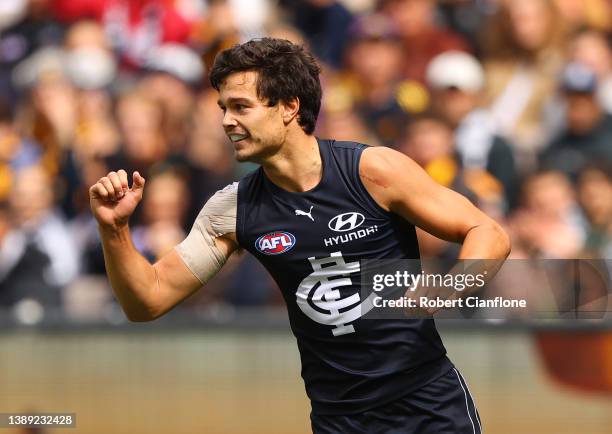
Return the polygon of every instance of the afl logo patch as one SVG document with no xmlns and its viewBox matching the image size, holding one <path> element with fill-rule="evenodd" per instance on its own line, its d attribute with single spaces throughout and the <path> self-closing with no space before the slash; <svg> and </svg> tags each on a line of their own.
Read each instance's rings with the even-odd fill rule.
<svg viewBox="0 0 612 434">
<path fill-rule="evenodd" d="M 284 253 L 290 250 L 296 243 L 296 239 L 294 235 L 290 233 L 281 231 L 273 232 L 261 236 L 256 240 L 255 245 L 256 249 L 260 252 L 267 255 L 276 255 Z"/>
</svg>

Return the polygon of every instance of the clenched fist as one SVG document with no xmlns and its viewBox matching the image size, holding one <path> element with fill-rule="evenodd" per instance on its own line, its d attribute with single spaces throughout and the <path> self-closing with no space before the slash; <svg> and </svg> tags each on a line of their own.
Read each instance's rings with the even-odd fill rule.
<svg viewBox="0 0 612 434">
<path fill-rule="evenodd" d="M 142 198 L 145 180 L 138 172 L 133 172 L 133 181 L 131 189 L 128 183 L 128 176 L 125 170 L 120 170 L 116 172 L 110 172 L 89 189 L 90 204 L 93 214 L 100 226 L 106 226 L 114 228 L 118 228 L 127 225 L 129 218 Z"/>
</svg>

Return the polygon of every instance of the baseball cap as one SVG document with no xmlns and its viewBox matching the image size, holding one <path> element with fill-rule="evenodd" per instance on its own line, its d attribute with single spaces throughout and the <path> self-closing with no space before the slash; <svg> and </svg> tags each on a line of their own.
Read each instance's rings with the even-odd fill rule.
<svg viewBox="0 0 612 434">
<path fill-rule="evenodd" d="M 431 60 L 427 67 L 426 74 L 426 81 L 429 87 L 433 89 L 456 88 L 468 92 L 477 92 L 481 90 L 484 84 L 484 74 L 482 66 L 475 57 L 467 53 L 459 51 L 447 51 L 436 56 Z"/>
<path fill-rule="evenodd" d="M 145 66 L 148 70 L 153 71 L 164 72 L 169 74 L 188 84 L 196 85 L 201 82 L 205 72 L 204 64 L 196 52 L 184 45 L 175 43 L 166 43 L 152 50 Z"/>
<path fill-rule="evenodd" d="M 597 77 L 594 71 L 585 65 L 578 63 L 570 63 L 563 69 L 561 80 L 561 85 L 562 89 L 568 92 L 591 93 L 595 92 L 597 85 Z"/>
<path fill-rule="evenodd" d="M 88 90 L 99 89 L 109 86 L 115 78 L 117 70 L 116 60 L 111 53 L 103 49 L 96 47 L 83 47 L 68 51 L 65 55 L 65 70 L 72 83 L 79 88 Z"/>
</svg>

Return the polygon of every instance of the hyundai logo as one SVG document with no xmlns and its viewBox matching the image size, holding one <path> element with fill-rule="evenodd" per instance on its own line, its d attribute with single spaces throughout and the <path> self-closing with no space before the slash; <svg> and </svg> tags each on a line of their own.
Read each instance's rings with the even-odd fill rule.
<svg viewBox="0 0 612 434">
<path fill-rule="evenodd" d="M 360 213 L 354 212 L 350 212 L 337 215 L 329 221 L 328 227 L 332 230 L 338 232 L 344 232 L 352 230 L 362 225 L 365 221 L 365 217 Z"/>
</svg>

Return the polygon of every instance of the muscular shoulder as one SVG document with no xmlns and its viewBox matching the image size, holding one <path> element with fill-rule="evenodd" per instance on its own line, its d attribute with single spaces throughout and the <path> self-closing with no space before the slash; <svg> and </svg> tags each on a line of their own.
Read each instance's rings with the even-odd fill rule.
<svg viewBox="0 0 612 434">
<path fill-rule="evenodd" d="M 405 155 L 390 148 L 379 146 L 381 147 L 370 147 L 364 150 L 361 157 L 359 167 L 359 175 L 362 182 L 367 190 L 377 203 L 384 209 L 391 210 L 394 201 L 398 195 L 398 189 L 408 187 L 405 182 L 409 182 L 411 174 L 416 165 L 415 162 Z"/>
<path fill-rule="evenodd" d="M 360 162 L 360 177 L 366 175 L 369 177 L 386 178 L 390 171 L 393 170 L 396 164 L 398 157 L 406 158 L 405 155 L 398 152 L 390 148 L 382 146 L 364 148 Z"/>
</svg>

